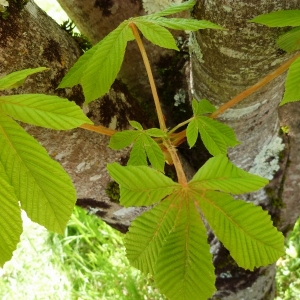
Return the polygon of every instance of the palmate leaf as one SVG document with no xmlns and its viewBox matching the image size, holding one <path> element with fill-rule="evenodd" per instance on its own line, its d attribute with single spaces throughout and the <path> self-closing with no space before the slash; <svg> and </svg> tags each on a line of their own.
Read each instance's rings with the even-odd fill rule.
<svg viewBox="0 0 300 300">
<path fill-rule="evenodd" d="M 179 51 L 174 38 L 170 32 L 168 30 L 161 26 L 148 20 L 140 18 L 136 18 L 134 22 L 135 24 L 139 29 L 145 37 L 147 39 L 154 44 L 164 48 L 177 50 Z"/>
<path fill-rule="evenodd" d="M 55 96 L 39 94 L 19 94 L 21 95 L 1 96 L 0 99 L 0 109 L 10 116 L 19 121 L 38 126 L 59 130 L 66 130 L 75 128 L 85 123 L 94 124 L 85 115 L 79 106 L 67 99 L 65 99 Z"/>
<path fill-rule="evenodd" d="M 44 226 L 49 230 L 62 233 L 71 214 L 76 200 L 76 193 L 69 176 L 58 163 L 51 159 L 44 148 L 20 127 L 17 123 L 7 116 L 0 112 L 0 162 L 3 166 L 7 175 L 10 184 L 13 186 L 18 199 L 21 203 L 21 207 L 26 211 L 31 220 Z"/>
<path fill-rule="evenodd" d="M 300 71 L 300 58 L 297 58 L 292 64 L 289 69 L 286 80 L 285 85 L 285 91 L 283 99 L 280 104 L 281 105 L 291 102 L 299 101 L 300 99 L 300 85 L 299 81 Z"/>
<path fill-rule="evenodd" d="M 146 153 L 143 142 L 143 138 L 142 140 L 141 138 L 136 140 L 131 150 L 129 159 L 127 163 L 128 166 L 148 166 L 147 156 Z"/>
<path fill-rule="evenodd" d="M 154 204 L 158 202 L 166 196 L 172 193 L 177 188 L 181 185 L 175 182 L 158 171 L 145 166 L 129 166 L 123 167 L 116 163 L 108 164 L 107 168 L 111 177 L 120 185 L 120 203 L 126 207 L 133 206 L 145 206 Z"/>
<path fill-rule="evenodd" d="M 195 116 L 200 116 L 204 114 L 211 113 L 213 113 L 216 109 L 209 101 L 205 99 L 201 99 L 200 101 L 193 99 L 192 102 L 192 106 L 193 112 Z"/>
<path fill-rule="evenodd" d="M 300 26 L 300 10 L 280 10 L 282 11 L 277 11 L 255 17 L 255 18 L 249 21 L 250 22 L 266 25 L 269 27 L 275 27 L 296 26 Z"/>
<path fill-rule="evenodd" d="M 20 240 L 20 236 L 22 232 L 22 228 L 21 211 L 14 189 L 10 184 L 5 171 L 1 162 L 0 163 L 0 207 L 1 205 L 0 214 L 0 241 L 1 239 L 0 248 L 0 267 L 4 266 L 4 263 L 10 260 L 12 256 L 12 252 L 16 249 L 17 245 Z"/>
<path fill-rule="evenodd" d="M 226 156 L 222 155 L 217 156 L 209 159 L 198 171 L 194 176 L 188 185 L 202 189 L 217 190 L 222 191 L 226 193 L 239 194 L 250 192 L 257 190 L 263 187 L 268 183 L 267 179 L 249 173 L 237 167 L 230 162 Z"/>
<path fill-rule="evenodd" d="M 187 128 L 187 137 L 190 148 L 195 144 L 189 144 L 195 141 L 195 128 L 197 128 L 200 134 L 202 140 L 205 146 L 211 155 L 227 154 L 227 147 L 233 147 L 239 144 L 239 143 L 236 139 L 234 131 L 227 125 L 214 120 L 208 117 L 202 116 L 198 116 L 190 122 Z M 192 134 L 192 138 L 189 138 L 189 134 Z"/>
<path fill-rule="evenodd" d="M 134 141 L 140 134 L 138 131 L 132 130 L 123 130 L 125 131 L 118 132 L 113 135 L 110 139 L 109 147 L 114 150 L 120 150 L 132 144 Z"/>
<path fill-rule="evenodd" d="M 27 76 L 43 71 L 48 69 L 44 67 L 40 67 L 38 68 L 30 69 L 26 69 L 14 72 L 0 79 L 0 90 L 2 90 L 14 88 L 21 86 L 24 82 L 27 77 Z"/>
<path fill-rule="evenodd" d="M 300 49 L 300 27 L 297 27 L 293 29 L 282 35 L 277 39 L 276 43 L 279 47 L 287 52 L 291 52 L 296 51 Z"/>
<path fill-rule="evenodd" d="M 178 207 L 179 212 L 174 224 L 171 232 L 166 236 L 162 247 L 159 253 L 155 269 L 155 273 L 154 277 L 159 288 L 169 299 L 175 300 L 206 299 L 210 298 L 216 289 L 214 285 L 215 281 L 214 267 L 212 263 L 212 256 L 209 250 L 209 246 L 207 242 L 207 237 L 206 230 L 203 224 L 200 216 L 188 193 L 178 192 L 178 194 L 173 196 L 178 196 L 180 200 Z"/>
<path fill-rule="evenodd" d="M 274 263 L 278 258 L 284 254 L 284 236 L 273 226 L 267 211 L 263 211 L 260 206 L 256 206 L 251 203 L 247 203 L 241 200 L 234 200 L 231 196 L 217 192 L 207 192 L 204 196 L 201 190 L 198 195 L 195 195 L 199 202 L 200 208 L 213 231 L 218 238 L 230 252 L 231 255 L 241 268 L 252 270 L 256 267 L 265 266 Z"/>
</svg>

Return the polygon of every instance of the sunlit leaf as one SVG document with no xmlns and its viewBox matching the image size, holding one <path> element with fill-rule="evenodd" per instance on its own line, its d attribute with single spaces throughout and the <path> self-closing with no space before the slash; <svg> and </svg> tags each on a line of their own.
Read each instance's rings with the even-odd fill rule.
<svg viewBox="0 0 300 300">
<path fill-rule="evenodd" d="M 204 195 L 200 194 L 198 199 L 201 210 L 213 231 L 218 238 L 230 252 L 231 255 L 241 268 L 252 270 L 256 267 L 265 266 L 276 262 L 280 256 L 284 255 L 284 236 L 273 225 L 268 212 L 263 210 L 260 206 L 256 206 L 251 203 L 247 203 L 241 200 L 236 200 L 228 195 L 216 192 L 208 192 Z"/>
<path fill-rule="evenodd" d="M 194 99 L 192 101 L 192 107 L 194 115 L 199 116 L 209 113 L 213 113 L 216 109 L 208 100 L 204 99 L 198 101 Z"/>
<path fill-rule="evenodd" d="M 37 94 L 18 94 L 20 95 L 0 96 L 0 109 L 10 116 L 19 121 L 38 126 L 60 130 L 66 130 L 78 127 L 84 123 L 93 124 L 91 120 L 84 114 L 80 107 L 73 102 L 66 99 L 51 95 Z"/>
<path fill-rule="evenodd" d="M 196 3 L 194 0 L 189 0 L 191 1 L 186 1 L 182 3 L 176 4 L 172 4 L 167 8 L 161 11 L 151 15 L 149 16 L 166 16 L 180 12 L 188 9 L 193 8 Z"/>
<path fill-rule="evenodd" d="M 140 135 L 140 132 L 139 132 L 135 130 L 123 130 L 125 131 L 118 132 L 113 135 L 110 139 L 109 147 L 112 149 L 116 150 L 120 150 L 128 146 L 133 143 L 136 138 Z"/>
<path fill-rule="evenodd" d="M 76 193 L 71 180 L 69 176 L 57 162 L 51 159 L 44 148 L 28 134 L 14 121 L 0 112 L 0 162 L 5 170 L 10 184 L 13 186 L 18 199 L 21 203 L 21 207 L 26 211 L 31 220 L 45 226 L 48 230 L 63 233 L 67 222 L 69 219 L 76 201 Z"/>
<path fill-rule="evenodd" d="M 142 138 L 140 138 L 136 140 L 131 150 L 129 159 L 127 165 L 138 166 L 148 166 L 147 157 L 146 152 L 144 146 L 144 142 Z"/>
<path fill-rule="evenodd" d="M 292 52 L 300 49 L 300 27 L 297 27 L 293 29 L 282 35 L 277 39 L 276 43 L 279 47 L 287 52 Z"/>
<path fill-rule="evenodd" d="M 120 185 L 120 203 L 126 207 L 133 206 L 147 206 L 158 202 L 166 196 L 172 193 L 179 185 L 155 169 L 143 166 L 128 166 L 124 167 L 117 164 L 118 163 L 108 164 L 107 168 L 111 177 Z"/>
</svg>

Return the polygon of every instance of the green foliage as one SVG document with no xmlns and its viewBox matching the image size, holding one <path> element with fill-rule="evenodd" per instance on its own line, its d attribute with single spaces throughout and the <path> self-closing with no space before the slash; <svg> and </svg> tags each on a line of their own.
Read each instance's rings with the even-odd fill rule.
<svg viewBox="0 0 300 300">
<path fill-rule="evenodd" d="M 58 163 L 50 158 L 45 149 L 18 124 L 11 118 L 32 124 L 54 129 L 68 129 L 77 127 L 84 123 L 92 123 L 73 102 L 53 96 L 39 95 L 25 95 L 0 96 L 0 168 L 1 178 L 0 203 L 2 208 L 1 217 L 1 227 L 0 234 L 2 243 L 0 248 L 1 266 L 9 260 L 22 232 L 22 224 L 20 216 L 21 207 L 32 220 L 44 226 L 49 230 L 62 233 L 71 214 L 76 200 L 76 193 L 70 177 Z M 25 80 L 27 76 L 47 69 L 45 68 L 18 71 L 0 79 L 0 89 L 8 89 L 20 86 Z"/>
<path fill-rule="evenodd" d="M 198 137 L 198 131 L 205 146 L 209 152 L 213 155 L 223 154 L 227 154 L 227 147 L 234 147 L 240 143 L 237 141 L 233 130 L 228 126 L 205 116 L 202 114 L 211 113 L 216 109 L 206 100 L 202 100 L 199 102 L 193 100 L 192 104 L 194 115 L 194 117 L 188 125 L 187 130 L 187 140 L 190 147 L 194 146 Z"/>
<path fill-rule="evenodd" d="M 88 103 L 106 94 L 114 81 L 121 67 L 123 60 L 127 42 L 134 40 L 131 28 L 131 24 L 135 24 L 147 39 L 156 45 L 170 49 L 178 50 L 174 39 L 169 31 L 163 27 L 178 29 L 185 29 L 185 25 L 189 30 L 195 30 L 209 28 L 222 29 L 222 27 L 207 21 L 199 21 L 182 19 L 178 18 L 173 20 L 162 17 L 194 7 L 195 1 L 188 1 L 182 4 L 178 4 L 174 5 L 170 8 L 158 13 L 151 15 L 132 18 L 123 22 L 113 31 L 91 49 L 84 54 L 73 66 L 60 83 L 59 88 L 71 87 L 77 84 L 82 85 L 86 101 Z"/>
<path fill-rule="evenodd" d="M 166 135 L 162 130 L 155 128 L 144 130 L 141 124 L 135 121 L 130 121 L 131 126 L 135 128 L 138 131 L 128 130 L 118 132 L 112 136 L 110 142 L 109 147 L 115 150 L 119 150 L 124 148 L 134 143 L 130 156 L 128 163 L 128 165 L 141 166 L 147 166 L 147 156 L 153 168 L 154 168 L 162 172 L 164 171 L 164 164 L 165 160 L 161 149 L 158 145 L 151 137 L 165 137 Z"/>
<path fill-rule="evenodd" d="M 282 35 L 278 38 L 276 42 L 279 47 L 280 48 L 289 53 L 290 52 L 296 51 L 300 49 L 300 27 L 297 27 L 293 29 Z"/>
<path fill-rule="evenodd" d="M 226 193 L 238 193 L 258 190 L 266 184 L 267 180 L 248 173 L 234 166 L 225 156 L 220 155 L 209 160 L 195 175 L 187 186 L 181 186 L 157 171 L 144 167 L 125 167 L 115 164 L 108 165 L 108 169 L 111 176 L 120 186 L 120 203 L 126 206 L 135 206 L 150 205 L 159 202 L 156 206 L 133 221 L 126 238 L 126 245 L 128 257 L 132 264 L 145 273 L 149 273 L 153 275 L 159 288 L 171 299 L 208 299 L 215 290 L 214 283 L 214 274 L 204 225 L 198 211 L 199 208 L 218 237 L 229 250 L 240 266 L 252 270 L 256 267 L 270 264 L 276 261 L 283 252 L 283 236 L 273 227 L 269 215 L 260 208 L 240 200 L 236 200 Z"/>
</svg>

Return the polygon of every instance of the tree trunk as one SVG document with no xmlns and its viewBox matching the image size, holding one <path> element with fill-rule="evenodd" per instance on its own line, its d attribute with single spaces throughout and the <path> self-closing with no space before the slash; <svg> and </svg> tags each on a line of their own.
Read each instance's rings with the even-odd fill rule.
<svg viewBox="0 0 300 300">
<path fill-rule="evenodd" d="M 281 9 L 300 9 L 300 1 L 225 1 L 214 0 L 210 1 L 198 0 L 194 10 L 194 16 L 198 19 L 207 19 L 225 27 L 228 31 L 216 31 L 212 30 L 200 31 L 192 37 L 191 59 L 193 84 L 192 89 L 194 97 L 199 100 L 205 98 L 210 100 L 215 106 L 220 106 L 236 95 L 257 82 L 280 65 L 288 56 L 282 51 L 276 47 L 275 40 L 283 30 L 272 29 L 246 21 L 258 15 Z M 246 201 L 252 201 L 268 209 L 276 226 L 285 233 L 293 226 L 299 214 L 299 204 L 290 207 L 290 203 L 297 203 L 297 196 L 300 192 L 299 185 L 295 182 L 300 173 L 296 171 L 299 160 L 299 143 L 296 139 L 297 116 L 291 117 L 291 110 L 299 110 L 299 104 L 284 106 L 280 114 L 283 124 L 289 126 L 293 133 L 287 138 L 280 135 L 280 124 L 278 106 L 282 98 L 284 87 L 285 75 L 282 75 L 257 92 L 248 97 L 239 104 L 221 115 L 220 119 L 230 125 L 234 130 L 241 145 L 229 151 L 229 158 L 239 167 L 267 178 L 271 180 L 266 189 L 243 197 Z M 213 251 L 217 277 L 216 283 L 218 291 L 212 299 L 274 299 L 274 287 L 275 266 L 257 269 L 253 272 L 242 270 L 232 260 L 228 252 L 211 233 L 210 238 Z M 295 179 L 290 178 L 294 173 Z"/>
<path fill-rule="evenodd" d="M 185 60 L 178 59 L 173 70 L 167 66 L 170 73 L 169 77 L 161 78 L 159 84 L 164 85 L 179 73 L 171 94 L 182 88 L 187 95 L 191 94 L 198 100 L 206 98 L 218 106 L 257 81 L 280 65 L 288 56 L 277 49 L 274 41 L 282 30 L 272 29 L 245 22 L 255 16 L 274 10 L 300 8 L 300 1 L 269 0 L 265 1 L 198 0 L 193 13 L 195 18 L 209 20 L 225 27 L 227 31 L 204 30 L 190 36 L 191 63 L 188 68 Z M 242 144 L 229 152 L 230 159 L 240 167 L 269 177 L 272 181 L 264 191 L 244 196 L 245 200 L 254 202 L 261 205 L 271 213 L 274 222 L 285 234 L 293 226 L 299 214 L 300 208 L 297 198 L 300 192 L 299 179 L 299 117 L 300 107 L 299 103 L 285 105 L 279 111 L 277 107 L 282 97 L 285 75 L 279 77 L 262 89 L 222 115 L 220 119 L 230 125 L 235 131 Z M 48 66 L 50 70 L 30 77 L 22 87 L 9 93 L 36 93 L 57 94 L 83 104 L 83 96 L 79 86 L 72 89 L 55 90 L 61 79 L 82 52 L 71 37 L 41 11 L 31 1 L 20 11 L 14 2 L 10 1 L 9 11 L 11 16 L 6 20 L 0 19 L 0 77 L 14 71 L 29 67 Z M 131 220 L 141 213 L 140 209 L 124 209 L 108 197 L 105 191 L 110 180 L 105 169 L 106 163 L 114 161 L 123 162 L 128 155 L 128 151 L 114 152 L 107 148 L 108 138 L 79 129 L 65 132 L 59 132 L 26 126 L 27 130 L 39 139 L 51 156 L 58 160 L 71 176 L 77 189 L 78 203 L 91 209 L 101 218 L 122 232 L 126 231 Z M 108 95 L 92 104 L 87 110 L 89 115 L 96 123 L 121 129 L 127 127 L 127 119 L 133 119 L 144 123 L 145 118 L 133 94 L 143 90 L 142 97 L 147 84 L 140 62 L 140 57 L 132 45 L 119 78 L 128 85 L 116 81 Z M 209 236 L 216 268 L 218 290 L 213 299 L 274 299 L 275 266 L 260 268 L 252 272 L 238 268 L 220 242 L 210 232 Z M 59 0 L 76 24 L 94 43 L 116 27 L 123 19 L 155 8 L 160 1 L 95 1 Z M 150 50 L 154 62 L 166 63 L 173 62 L 174 53 L 159 52 L 156 47 L 154 51 Z M 279 136 L 280 122 L 290 127 L 289 136 Z M 191 69 L 191 90 L 188 90 L 184 78 Z M 279 150 L 283 154 L 279 160 Z M 147 100 L 150 94 L 145 91 Z M 200 167 L 193 161 L 194 167 Z M 138 81 L 133 75 L 138 74 Z M 153 6 L 146 6 L 151 2 Z"/>
</svg>

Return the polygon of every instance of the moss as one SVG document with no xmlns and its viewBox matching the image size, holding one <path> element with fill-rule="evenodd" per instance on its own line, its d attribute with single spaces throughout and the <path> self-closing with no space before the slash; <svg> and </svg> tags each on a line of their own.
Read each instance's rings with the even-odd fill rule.
<svg viewBox="0 0 300 300">
<path fill-rule="evenodd" d="M 105 190 L 106 193 L 111 200 L 112 201 L 116 203 L 119 203 L 120 197 L 120 191 L 119 184 L 117 182 L 113 181 L 109 183 L 108 184 Z"/>
<path fill-rule="evenodd" d="M 284 206 L 283 202 L 281 198 L 275 195 L 275 191 L 271 188 L 267 187 L 266 186 L 265 191 L 267 195 L 270 200 L 272 207 L 277 208 L 283 208 Z M 281 194 L 279 189 L 279 195 Z M 281 187 L 280 188 L 281 190 Z"/>
</svg>

